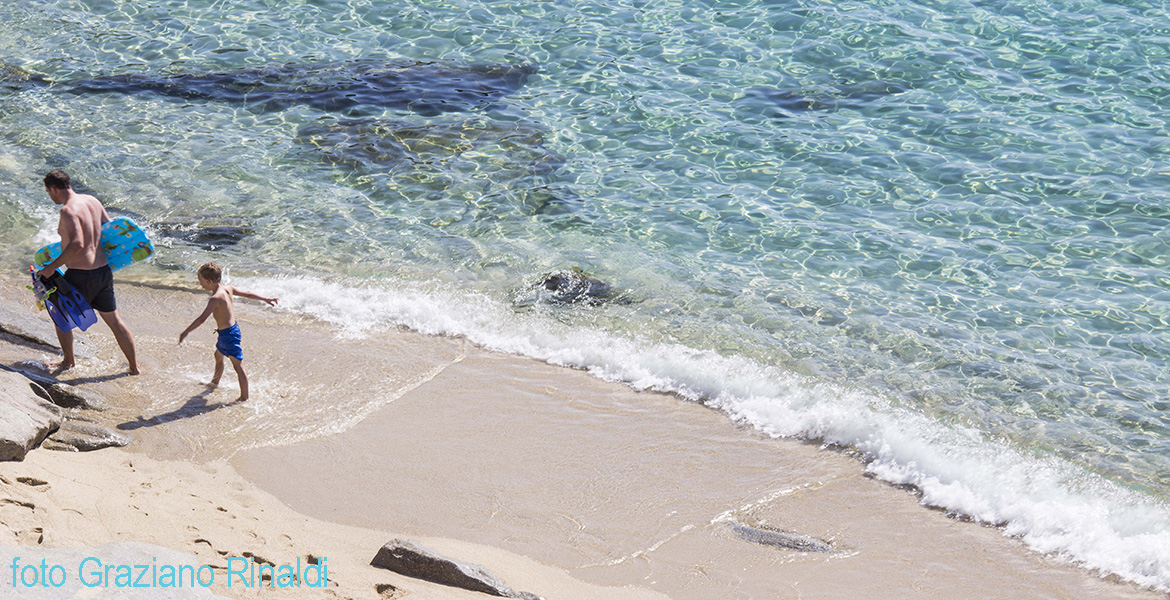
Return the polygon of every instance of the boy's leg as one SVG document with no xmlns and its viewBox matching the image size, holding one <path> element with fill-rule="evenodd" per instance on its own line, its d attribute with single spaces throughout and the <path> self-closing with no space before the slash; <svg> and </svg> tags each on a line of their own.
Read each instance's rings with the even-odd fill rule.
<svg viewBox="0 0 1170 600">
<path fill-rule="evenodd" d="M 59 372 L 67 370 L 75 366 L 74 346 L 74 338 L 72 330 L 67 331 L 63 331 L 55 327 L 59 344 L 63 353 L 63 360 L 50 366 L 50 370 Z"/>
<path fill-rule="evenodd" d="M 224 355 L 217 350 L 214 352 L 215 368 L 213 378 L 210 383 L 214 386 L 218 386 L 219 382 L 224 370 L 225 365 L 224 362 Z"/>
<path fill-rule="evenodd" d="M 234 368 L 237 374 L 240 390 L 240 396 L 237 401 L 243 401 L 248 399 L 249 395 L 248 380 L 243 367 L 242 361 L 234 357 L 230 357 Z"/>
<path fill-rule="evenodd" d="M 107 312 L 97 311 L 105 323 L 109 326 L 115 337 L 118 344 L 128 361 L 130 374 L 137 375 L 140 373 L 136 359 L 135 343 L 130 332 L 118 315 L 117 311 Z M 72 352 L 72 345 L 69 350 Z"/>
</svg>

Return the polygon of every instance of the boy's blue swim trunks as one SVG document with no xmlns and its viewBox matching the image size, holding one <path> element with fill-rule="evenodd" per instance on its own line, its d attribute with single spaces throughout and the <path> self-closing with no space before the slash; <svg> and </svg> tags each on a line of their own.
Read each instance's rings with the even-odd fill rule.
<svg viewBox="0 0 1170 600">
<path fill-rule="evenodd" d="M 217 351 L 226 356 L 242 360 L 243 356 L 241 344 L 241 333 L 237 322 L 228 328 L 216 330 L 218 337 L 216 345 Z"/>
</svg>

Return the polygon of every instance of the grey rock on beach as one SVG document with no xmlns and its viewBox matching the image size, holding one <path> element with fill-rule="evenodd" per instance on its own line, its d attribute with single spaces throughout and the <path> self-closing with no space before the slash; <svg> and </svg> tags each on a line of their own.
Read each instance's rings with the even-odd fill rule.
<svg viewBox="0 0 1170 600">
<path fill-rule="evenodd" d="M 806 535 L 786 532 L 762 526 L 754 527 L 738 522 L 732 522 L 730 525 L 734 534 L 743 540 L 782 549 L 800 552 L 829 553 L 838 552 L 828 542 Z"/>
<path fill-rule="evenodd" d="M 61 382 L 50 376 L 41 374 L 31 370 L 15 369 L 0 365 L 0 369 L 10 371 L 18 374 L 37 384 L 41 390 L 37 393 L 57 406 L 65 408 L 82 408 L 96 410 L 102 410 L 107 404 L 105 398 L 98 393 Z"/>
<path fill-rule="evenodd" d="M 130 437 L 113 429 L 84 421 L 66 418 L 61 424 L 58 430 L 50 435 L 49 439 L 53 444 L 53 449 L 83 452 L 93 451 L 111 447 L 125 447 L 132 441 Z"/>
<path fill-rule="evenodd" d="M 499 597 L 516 598 L 527 600 L 541 600 L 541 597 L 525 592 L 517 592 L 482 567 L 477 565 L 455 561 L 410 541 L 396 539 L 385 544 L 370 563 L 374 566 L 387 569 L 406 576 Z"/>
<path fill-rule="evenodd" d="M 40 397 L 33 390 L 34 384 L 19 374 L 0 370 L 0 461 L 23 460 L 28 451 L 34 448 L 61 425 L 62 418 L 61 409 Z"/>
<path fill-rule="evenodd" d="M 39 319 L 27 310 L 17 311 L 9 306 L 0 306 L 0 333 L 15 338 L 18 343 L 33 346 L 39 346 L 45 349 L 59 349 L 53 325 L 46 319 Z"/>
</svg>

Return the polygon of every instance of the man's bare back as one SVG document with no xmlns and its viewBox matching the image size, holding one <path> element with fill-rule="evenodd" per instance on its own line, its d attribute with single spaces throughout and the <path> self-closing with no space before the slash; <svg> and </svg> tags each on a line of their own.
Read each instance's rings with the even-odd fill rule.
<svg viewBox="0 0 1170 600">
<path fill-rule="evenodd" d="M 58 231 L 62 239 L 62 248 L 75 239 L 80 243 L 80 251 L 67 259 L 65 266 L 78 269 L 94 269 L 107 264 L 107 257 L 100 244 L 102 224 L 109 221 L 109 217 L 101 203 L 93 196 L 74 193 L 61 209 Z"/>
</svg>

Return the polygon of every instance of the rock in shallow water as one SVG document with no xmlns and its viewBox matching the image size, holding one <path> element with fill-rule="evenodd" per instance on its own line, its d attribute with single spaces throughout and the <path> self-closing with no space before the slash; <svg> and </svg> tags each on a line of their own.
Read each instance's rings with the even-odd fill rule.
<svg viewBox="0 0 1170 600">
<path fill-rule="evenodd" d="M 536 70 L 534 65 L 459 65 L 428 62 L 398 63 L 375 60 L 356 60 L 337 63 L 297 63 L 226 72 L 171 74 L 134 74 L 102 76 L 60 84 L 61 88 L 74 93 L 153 93 L 165 96 L 240 104 L 265 112 L 281 110 L 294 105 L 307 105 L 322 110 L 352 113 L 359 108 L 399 108 L 428 116 L 487 107 L 522 87 Z"/>
<path fill-rule="evenodd" d="M 731 527 L 735 535 L 742 540 L 783 549 L 801 552 L 832 553 L 838 552 L 825 541 L 805 535 L 780 531 L 770 528 L 749 526 L 742 523 L 732 522 Z"/>
<path fill-rule="evenodd" d="M 209 224 L 205 222 L 191 223 L 157 223 L 153 226 L 165 236 L 183 241 L 207 250 L 216 250 L 231 246 L 235 246 L 254 233 L 254 229 L 248 225 L 236 224 Z"/>
<path fill-rule="evenodd" d="M 577 267 L 553 271 L 544 275 L 530 288 L 516 295 L 513 304 L 518 307 L 525 307 L 539 303 L 561 305 L 578 304 L 595 305 L 616 300 L 622 297 L 613 286 L 596 278 Z"/>
</svg>

